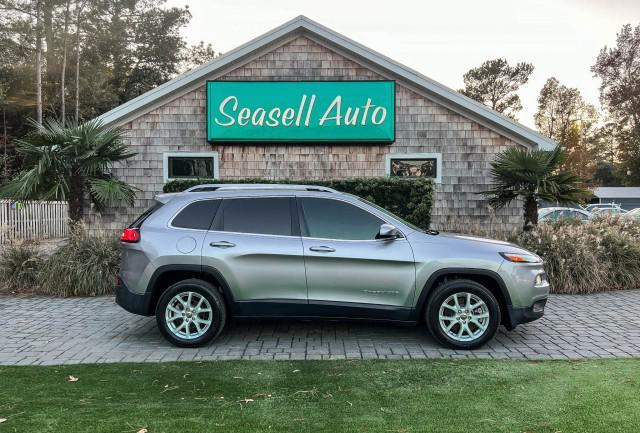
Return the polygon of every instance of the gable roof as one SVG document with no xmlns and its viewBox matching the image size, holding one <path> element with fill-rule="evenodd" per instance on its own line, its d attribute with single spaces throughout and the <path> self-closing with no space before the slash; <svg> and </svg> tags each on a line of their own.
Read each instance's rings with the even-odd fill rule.
<svg viewBox="0 0 640 433">
<path fill-rule="evenodd" d="M 472 119 L 497 132 L 525 145 L 547 150 L 557 146 L 554 141 L 527 127 L 425 76 L 420 73 L 358 43 L 306 17 L 301 15 L 268 32 L 205 64 L 191 70 L 99 116 L 100 120 L 107 124 L 121 124 L 149 110 L 160 101 L 180 92 L 197 82 L 204 81 L 209 76 L 243 61 L 256 52 L 297 34 L 308 34 L 338 48 L 362 62 L 367 63 L 391 76 L 396 78 L 416 88 L 419 92 L 452 110 Z"/>
<path fill-rule="evenodd" d="M 594 196 L 601 198 L 640 198 L 640 187 L 596 187 L 593 191 Z"/>
</svg>

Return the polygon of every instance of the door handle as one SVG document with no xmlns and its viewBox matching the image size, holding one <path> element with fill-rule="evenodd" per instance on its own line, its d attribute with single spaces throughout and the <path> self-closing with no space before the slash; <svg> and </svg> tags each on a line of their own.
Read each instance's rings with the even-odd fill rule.
<svg viewBox="0 0 640 433">
<path fill-rule="evenodd" d="M 236 244 L 231 242 L 225 241 L 215 241 L 217 242 L 212 242 L 209 244 L 211 247 L 220 248 L 227 248 L 234 247 L 237 245 Z"/>
<path fill-rule="evenodd" d="M 335 252 L 335 249 L 327 246 L 313 246 L 308 249 L 311 251 L 328 253 L 331 252 Z"/>
</svg>

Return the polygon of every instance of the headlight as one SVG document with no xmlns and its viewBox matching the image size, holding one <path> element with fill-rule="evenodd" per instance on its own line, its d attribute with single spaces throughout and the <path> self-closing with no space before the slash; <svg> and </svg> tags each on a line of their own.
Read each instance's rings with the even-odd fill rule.
<svg viewBox="0 0 640 433">
<path fill-rule="evenodd" d="M 513 253 L 503 252 L 498 253 L 505 259 L 512 262 L 525 263 L 540 263 L 542 262 L 541 258 L 536 255 L 532 254 Z"/>
</svg>

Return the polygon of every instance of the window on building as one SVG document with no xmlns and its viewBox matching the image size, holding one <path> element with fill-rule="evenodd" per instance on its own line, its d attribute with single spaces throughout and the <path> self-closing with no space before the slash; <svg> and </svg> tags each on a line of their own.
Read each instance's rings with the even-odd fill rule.
<svg viewBox="0 0 640 433">
<path fill-rule="evenodd" d="M 345 240 L 375 240 L 381 225 L 384 221 L 364 210 L 351 204 L 338 200 L 314 198 L 302 198 L 301 201 L 306 229 L 305 237 Z"/>
<path fill-rule="evenodd" d="M 441 154 L 429 153 L 421 154 L 389 154 L 386 158 L 386 169 L 387 175 L 396 177 L 415 178 L 421 177 L 434 179 L 435 183 L 440 183 L 442 167 L 441 164 Z"/>
<path fill-rule="evenodd" d="M 172 220 L 171 225 L 174 227 L 195 229 L 202 230 L 207 230 L 209 229 L 217 211 L 221 201 L 219 200 L 200 200 L 189 204 Z"/>
<path fill-rule="evenodd" d="M 165 181 L 180 179 L 207 178 L 214 178 L 218 177 L 218 156 L 217 152 L 204 152 L 200 153 L 184 152 L 172 152 L 164 154 L 163 163 Z"/>
<path fill-rule="evenodd" d="M 292 236 L 291 198 L 287 197 L 270 197 L 268 198 L 249 198 L 229 199 L 225 200 L 221 223 L 222 231 L 241 233 Z"/>
</svg>

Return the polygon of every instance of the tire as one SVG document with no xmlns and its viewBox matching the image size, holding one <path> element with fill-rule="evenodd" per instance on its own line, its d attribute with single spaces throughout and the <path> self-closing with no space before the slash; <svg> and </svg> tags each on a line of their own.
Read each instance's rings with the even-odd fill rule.
<svg viewBox="0 0 640 433">
<path fill-rule="evenodd" d="M 501 315 L 499 303 L 493 294 L 483 285 L 469 279 L 456 279 L 444 282 L 437 287 L 429 297 L 425 310 L 425 321 L 430 332 L 440 343 L 450 348 L 468 350 L 480 347 L 493 338 L 501 321 Z M 470 304 L 473 310 L 466 308 Z M 440 313 L 447 319 L 441 319 Z"/>
<path fill-rule="evenodd" d="M 227 313 L 225 304 L 222 296 L 218 290 L 208 282 L 197 279 L 188 279 L 177 282 L 163 292 L 157 304 L 155 316 L 159 328 L 164 337 L 174 345 L 181 347 L 199 347 L 211 341 L 221 333 L 226 323 Z"/>
</svg>

